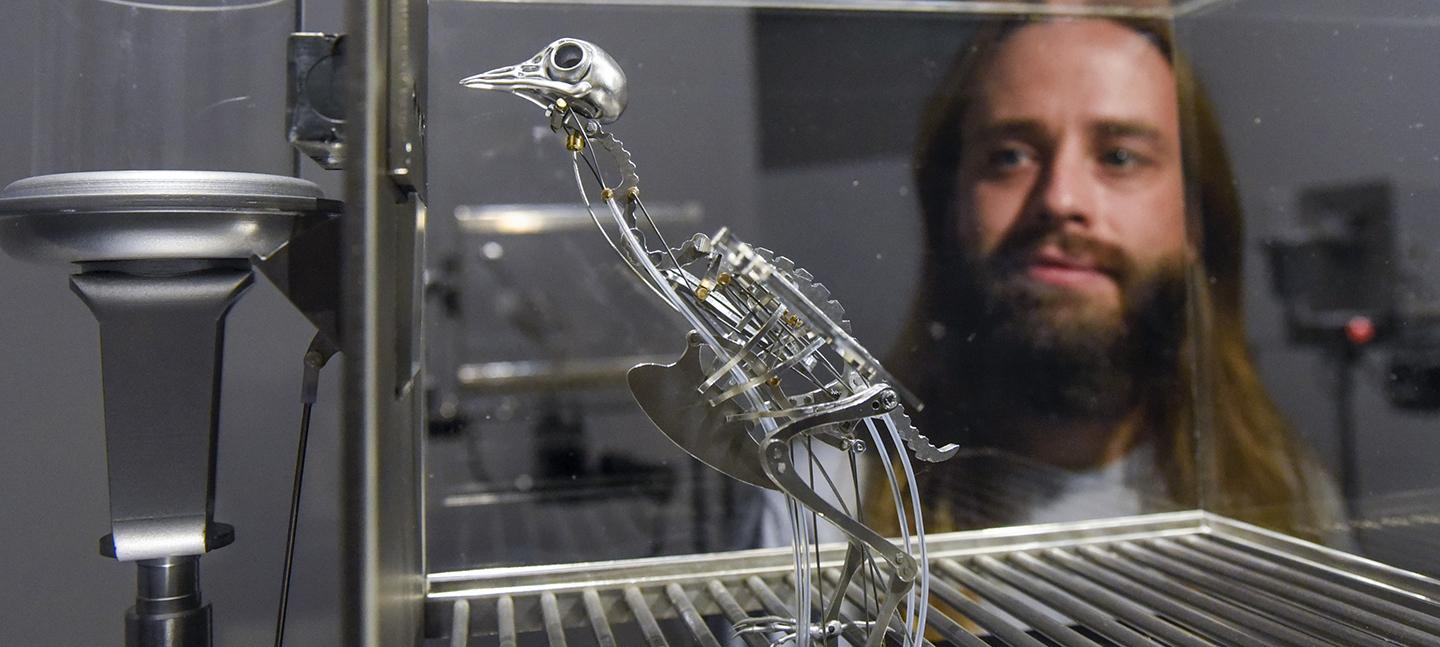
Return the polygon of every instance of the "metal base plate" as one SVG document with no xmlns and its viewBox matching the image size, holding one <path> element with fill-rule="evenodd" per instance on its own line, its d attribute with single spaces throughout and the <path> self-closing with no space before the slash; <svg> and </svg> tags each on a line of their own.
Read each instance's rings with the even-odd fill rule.
<svg viewBox="0 0 1440 647">
<path fill-rule="evenodd" d="M 70 173 L 39 176 L 18 180 L 0 191 L 0 248 L 19 258 L 44 262 L 79 262 L 163 259 L 243 259 L 269 256 L 306 225 L 303 220 L 339 212 L 341 203 L 324 199 L 321 190 L 311 182 L 285 176 L 213 171 L 160 171 L 140 170 Z"/>
</svg>

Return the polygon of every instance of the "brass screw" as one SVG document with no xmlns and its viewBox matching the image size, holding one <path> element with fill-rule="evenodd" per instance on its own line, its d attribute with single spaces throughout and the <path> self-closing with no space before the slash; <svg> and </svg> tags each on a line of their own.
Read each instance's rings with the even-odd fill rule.
<svg viewBox="0 0 1440 647">
<path fill-rule="evenodd" d="M 633 186 L 628 189 L 627 194 L 632 201 L 638 199 L 640 194 L 638 186 Z"/>
<path fill-rule="evenodd" d="M 555 108 L 561 112 L 566 112 L 569 108 L 568 102 L 562 98 L 558 98 L 555 102 Z"/>
<path fill-rule="evenodd" d="M 796 327 L 800 325 L 800 320 L 798 316 L 792 313 L 788 313 L 784 318 L 785 322 L 792 327 Z"/>
<path fill-rule="evenodd" d="M 778 386 L 780 383 L 780 378 L 777 376 L 773 376 L 766 382 L 771 386 Z"/>
<path fill-rule="evenodd" d="M 720 273 L 717 278 L 718 283 L 722 285 L 729 285 L 732 280 L 732 275 L 729 273 Z"/>
<path fill-rule="evenodd" d="M 606 200 L 610 200 L 614 195 L 613 189 L 607 187 L 602 189 L 601 194 L 602 199 Z"/>
<path fill-rule="evenodd" d="M 709 287 L 701 286 L 696 289 L 695 294 L 698 300 L 703 301 L 708 297 L 711 291 Z"/>
<path fill-rule="evenodd" d="M 584 138 L 578 133 L 572 132 L 567 135 L 566 144 L 566 149 L 573 152 L 578 152 L 583 151 L 585 144 Z"/>
</svg>

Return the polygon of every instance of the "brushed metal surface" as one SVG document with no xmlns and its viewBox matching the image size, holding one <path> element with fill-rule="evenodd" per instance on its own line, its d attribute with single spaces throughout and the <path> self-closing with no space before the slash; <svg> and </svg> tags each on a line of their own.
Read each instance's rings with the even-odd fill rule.
<svg viewBox="0 0 1440 647">
<path fill-rule="evenodd" d="M 126 170 L 45 175 L 21 179 L 0 190 L 0 248 L 18 258 L 41 262 L 81 262 L 152 259 L 243 259 L 270 256 L 310 223 L 340 210 L 340 203 L 326 199 L 315 184 L 291 177 L 248 173 L 206 171 Z"/>
</svg>

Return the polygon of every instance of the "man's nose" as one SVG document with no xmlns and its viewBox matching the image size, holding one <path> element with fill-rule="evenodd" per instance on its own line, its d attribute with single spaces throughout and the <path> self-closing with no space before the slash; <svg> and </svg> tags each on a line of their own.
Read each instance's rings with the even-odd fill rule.
<svg viewBox="0 0 1440 647">
<path fill-rule="evenodd" d="M 1062 148 L 1056 151 L 1043 173 L 1036 197 L 1041 216 L 1053 222 L 1054 226 L 1061 227 L 1067 226 L 1089 228 L 1095 224 L 1098 194 L 1098 186 L 1085 157 L 1077 150 Z"/>
</svg>

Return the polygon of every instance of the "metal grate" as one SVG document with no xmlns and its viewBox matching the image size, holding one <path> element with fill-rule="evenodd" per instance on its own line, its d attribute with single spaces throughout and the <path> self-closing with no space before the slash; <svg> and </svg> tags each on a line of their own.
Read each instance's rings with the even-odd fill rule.
<svg viewBox="0 0 1440 647">
<path fill-rule="evenodd" d="M 1070 524 L 1008 528 L 933 536 L 929 638 L 936 645 L 1092 646 L 1099 645 L 1440 645 L 1440 582 L 1199 511 Z M 442 645 L 537 645 L 740 645 L 728 628 L 745 615 L 788 615 L 794 588 L 787 549 L 630 561 L 432 574 L 426 632 Z M 833 586 L 843 546 L 822 550 L 823 570 L 817 587 Z M 852 615 L 870 594 L 857 582 L 847 593 Z M 757 638 L 743 644 L 765 645 Z"/>
</svg>

